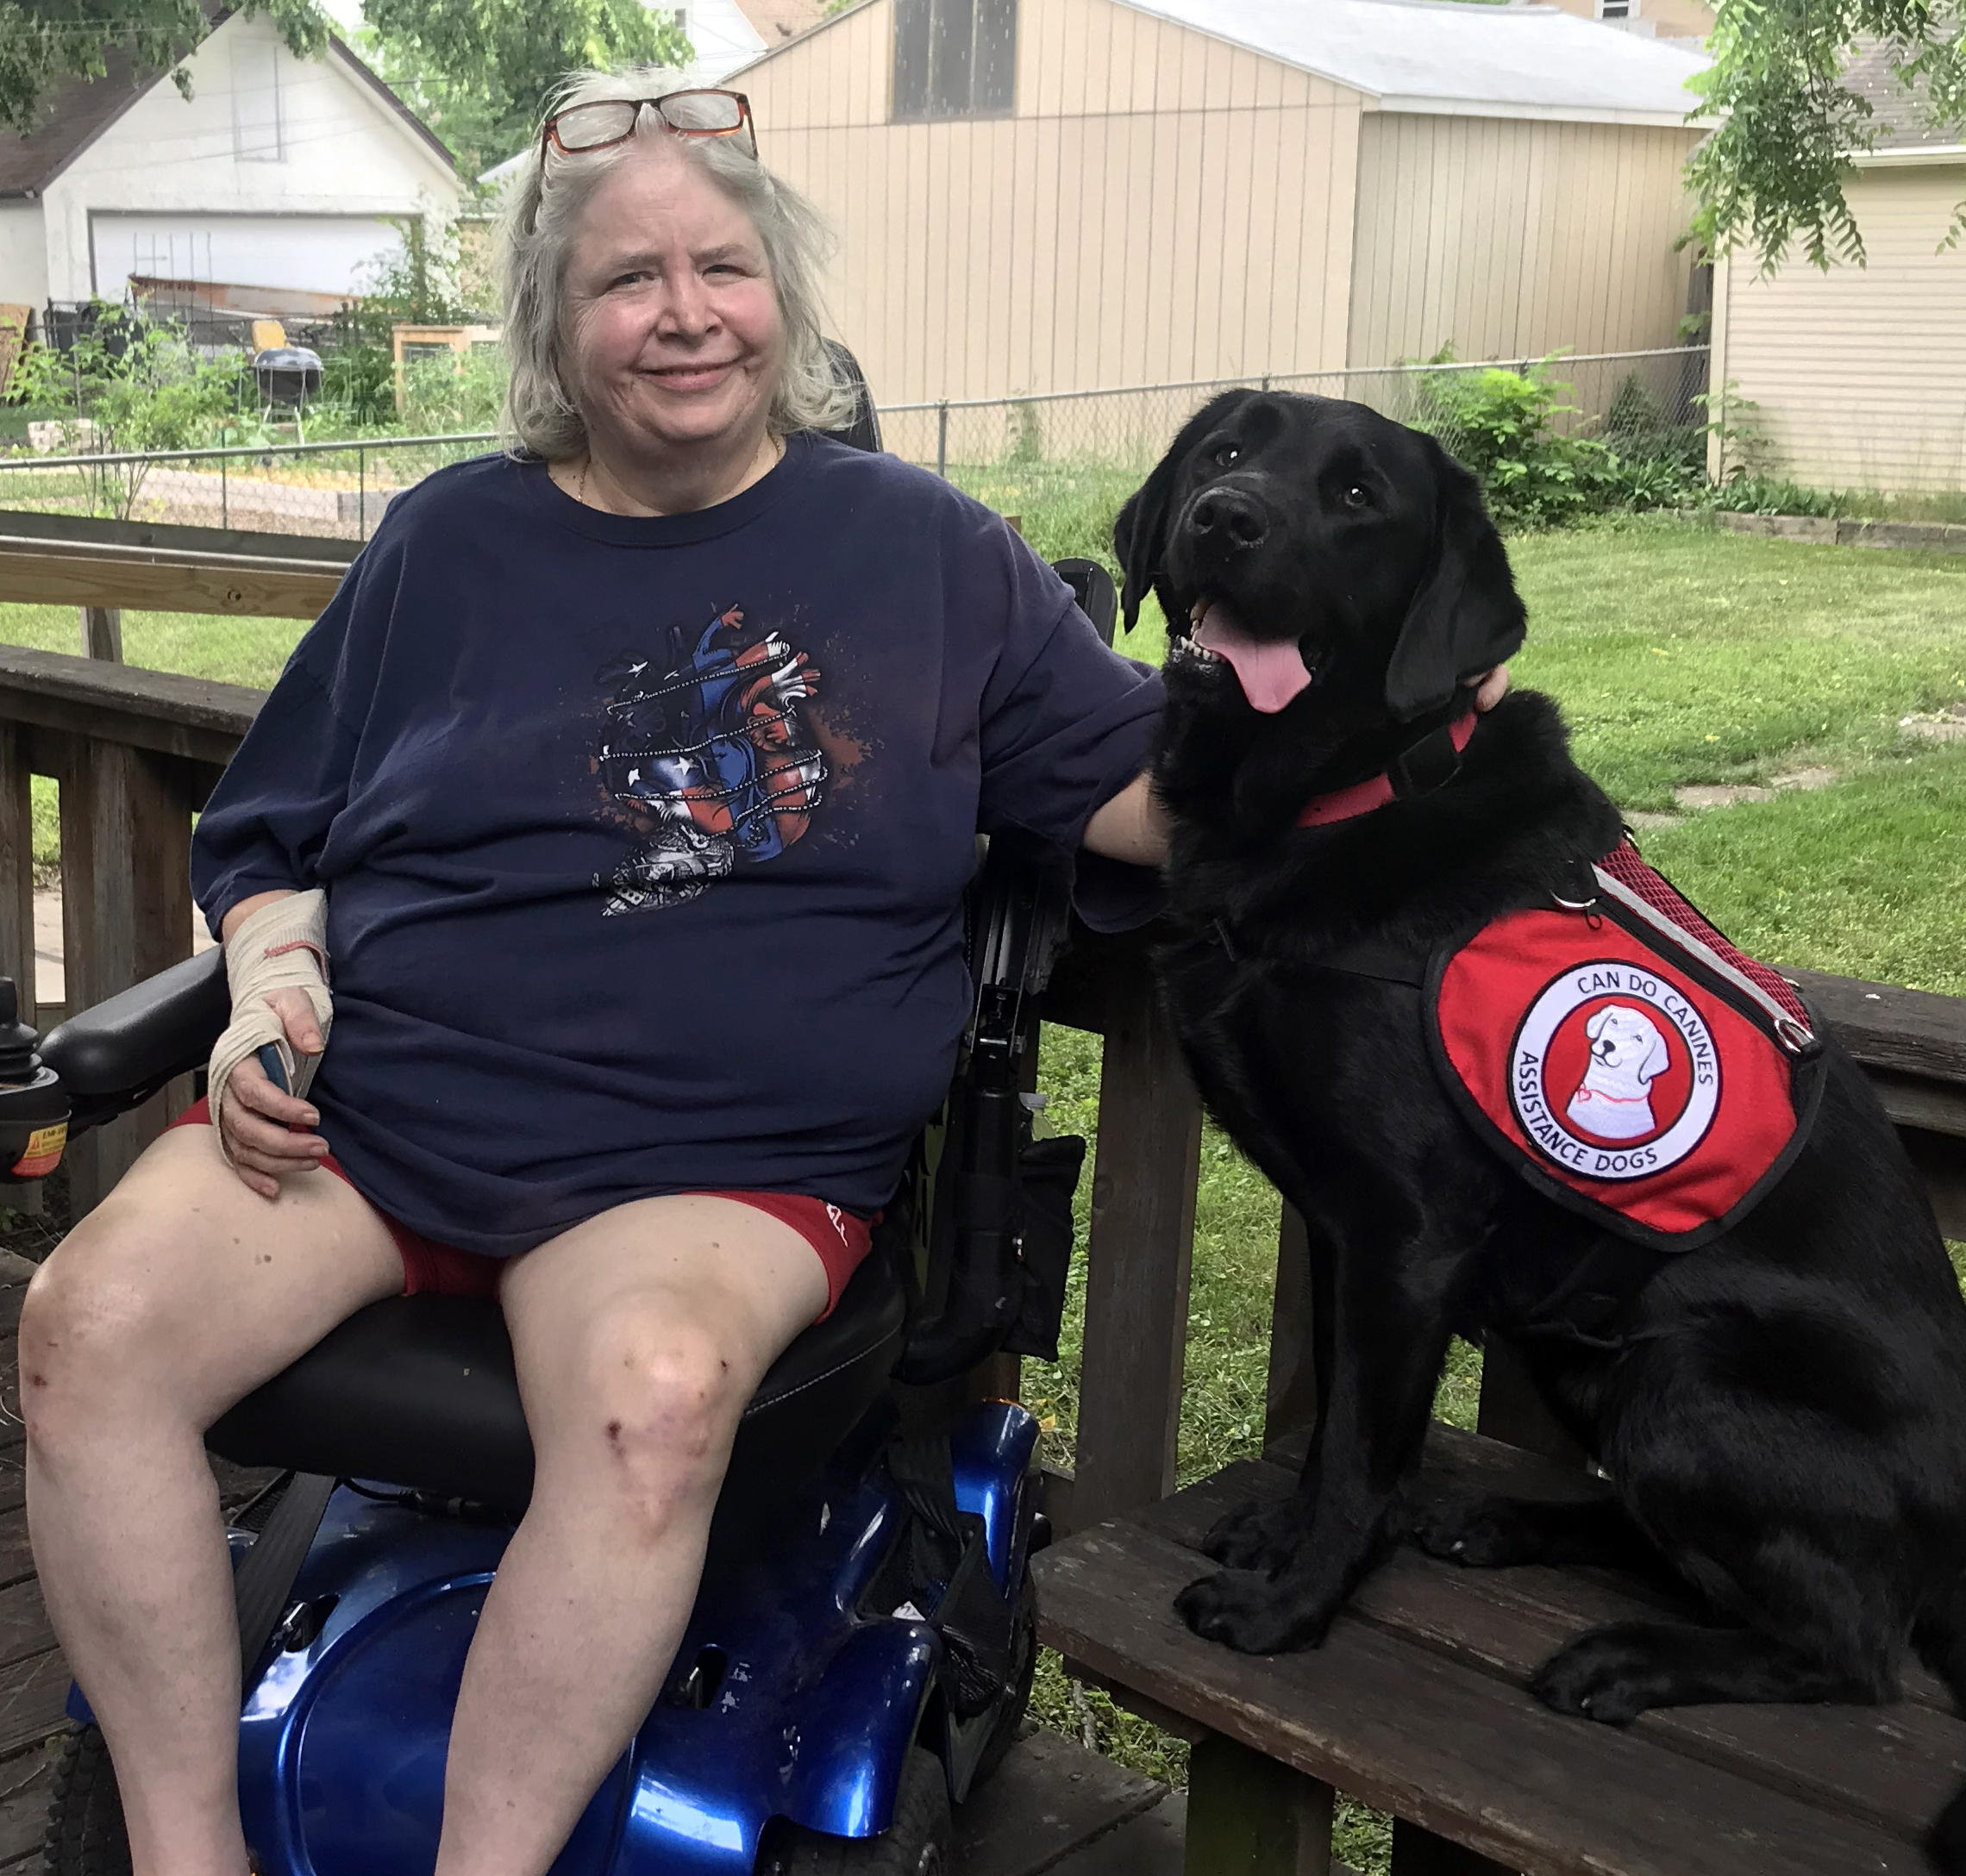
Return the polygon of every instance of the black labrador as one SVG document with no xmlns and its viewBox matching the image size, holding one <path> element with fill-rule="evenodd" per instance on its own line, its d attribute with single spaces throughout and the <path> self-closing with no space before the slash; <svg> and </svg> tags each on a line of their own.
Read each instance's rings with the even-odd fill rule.
<svg viewBox="0 0 1966 1876">
<path fill-rule="evenodd" d="M 1966 1700 L 1966 1310 L 1919 1179 L 1863 1073 L 1830 1042 L 1814 1132 L 1779 1182 L 1741 1222 L 1701 1248 L 1654 1260 L 1599 1333 L 1527 1335 L 1539 1307 L 1611 1233 L 1534 1190 L 1480 1139 L 1443 1090 L 1424 1043 L 1416 990 L 1393 973 L 1327 967 L 1332 958 L 1419 954 L 1506 908 L 1562 896 L 1622 833 L 1617 808 L 1573 761 L 1556 704 L 1521 690 L 1485 716 L 1457 757 L 1443 733 L 1468 715 L 1467 683 L 1520 646 L 1525 614 L 1475 480 L 1431 439 L 1348 402 L 1239 391 L 1202 409 L 1118 519 L 1128 624 L 1151 589 L 1174 624 L 1154 783 L 1174 822 L 1162 988 L 1209 1110 L 1308 1222 L 1319 1422 L 1295 1495 L 1225 1516 L 1205 1544 L 1223 1568 L 1185 1590 L 1179 1608 L 1196 1633 L 1255 1654 L 1316 1646 L 1353 1588 L 1402 1536 L 1468 1565 L 1581 1560 L 1667 1568 L 1700 1598 L 1714 1627 L 1634 1622 L 1581 1635 L 1539 1670 L 1534 1689 L 1554 1709 L 1621 1724 L 1650 1707 L 1699 1702 L 1888 1701 L 1908 1642 Z M 1616 1495 L 1576 1507 L 1492 1499 L 1418 1506 L 1410 1495 L 1437 1377 L 1452 1334 L 1516 1341 L 1546 1404 L 1611 1477 Z M 1305 802 L 1384 775 L 1400 784 L 1387 804 L 1323 825 L 1298 825 Z M 1966 1792 L 1934 1827 L 1928 1848 L 1941 1869 L 1966 1871 Z"/>
</svg>

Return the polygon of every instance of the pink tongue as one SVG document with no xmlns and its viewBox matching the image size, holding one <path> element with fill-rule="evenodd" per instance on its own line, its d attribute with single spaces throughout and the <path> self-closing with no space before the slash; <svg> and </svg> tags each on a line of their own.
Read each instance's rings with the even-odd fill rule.
<svg viewBox="0 0 1966 1876">
<path fill-rule="evenodd" d="M 1251 636 L 1224 603 L 1212 601 L 1199 623 L 1190 629 L 1191 641 L 1222 657 L 1235 670 L 1248 702 L 1257 711 L 1271 715 L 1280 711 L 1313 680 L 1295 641 L 1260 641 Z"/>
</svg>

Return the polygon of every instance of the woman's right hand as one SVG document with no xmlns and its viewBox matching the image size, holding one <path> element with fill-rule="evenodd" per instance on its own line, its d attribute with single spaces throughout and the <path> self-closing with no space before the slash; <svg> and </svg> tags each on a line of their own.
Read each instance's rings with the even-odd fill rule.
<svg viewBox="0 0 1966 1876">
<path fill-rule="evenodd" d="M 311 1130 L 319 1125 L 319 1112 L 307 1101 L 283 1091 L 270 1080 L 256 1057 L 247 1057 L 232 1071 L 220 1123 L 234 1167 L 247 1187 L 269 1200 L 279 1198 L 282 1177 L 314 1169 L 329 1150 L 327 1142 Z M 325 1044 L 310 999 L 300 990 L 283 987 L 266 991 L 264 1001 L 279 1019 L 288 1042 L 297 1056 L 319 1056 Z"/>
</svg>

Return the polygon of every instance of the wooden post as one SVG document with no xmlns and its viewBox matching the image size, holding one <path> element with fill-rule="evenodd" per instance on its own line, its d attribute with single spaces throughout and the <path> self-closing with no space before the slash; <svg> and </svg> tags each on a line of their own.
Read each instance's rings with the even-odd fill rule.
<svg viewBox="0 0 1966 1876">
<path fill-rule="evenodd" d="M 15 982 L 21 1021 L 33 1025 L 36 1022 L 35 948 L 34 922 L 31 781 L 23 729 L 16 724 L 0 722 L 0 972 Z"/>
<path fill-rule="evenodd" d="M 192 909 L 189 885 L 191 779 L 182 762 L 151 751 L 72 736 L 60 779 L 65 958 L 68 1009 L 85 1010 L 190 954 Z M 161 1102 L 155 1102 L 83 1136 L 71 1147 L 68 1160 L 72 1212 L 78 1221 L 100 1200 L 165 1124 Z"/>
<path fill-rule="evenodd" d="M 115 608 L 85 605 L 80 609 L 82 654 L 90 659 L 122 664 L 122 611 Z"/>
<path fill-rule="evenodd" d="M 1451 1841 L 1426 1831 L 1406 1819 L 1395 1819 L 1392 1854 L 1393 1876 L 1517 1876 L 1504 1866 Z"/>
<path fill-rule="evenodd" d="M 1329 1876 L 1333 1788 L 1224 1737 L 1212 1735 L 1191 1748 L 1183 1876 Z"/>
<path fill-rule="evenodd" d="M 1266 1399 L 1264 1447 L 1266 1456 L 1274 1455 L 1279 1448 L 1299 1444 L 1318 1417 L 1309 1246 L 1304 1219 L 1287 1201 L 1281 1212 Z"/>
<path fill-rule="evenodd" d="M 1080 1529 L 1155 1500 L 1173 1489 L 1181 1389 L 1201 1118 L 1199 1101 L 1143 964 L 1108 987 L 1098 1149 L 1094 1172 L 1073 1516 Z"/>
</svg>

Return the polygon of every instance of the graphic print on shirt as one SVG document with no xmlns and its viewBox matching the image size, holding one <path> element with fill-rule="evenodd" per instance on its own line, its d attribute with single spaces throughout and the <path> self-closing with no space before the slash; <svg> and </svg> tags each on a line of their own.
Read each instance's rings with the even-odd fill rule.
<svg viewBox="0 0 1966 1876">
<path fill-rule="evenodd" d="M 640 838 L 610 875 L 596 877 L 608 916 L 688 903 L 740 866 L 769 862 L 803 836 L 823 799 L 829 767 L 799 706 L 817 693 L 820 672 L 774 631 L 745 644 L 742 610 L 733 604 L 700 629 L 671 625 L 660 654 L 623 653 L 604 665 L 595 681 L 612 690 L 595 766 L 614 811 Z"/>
</svg>

